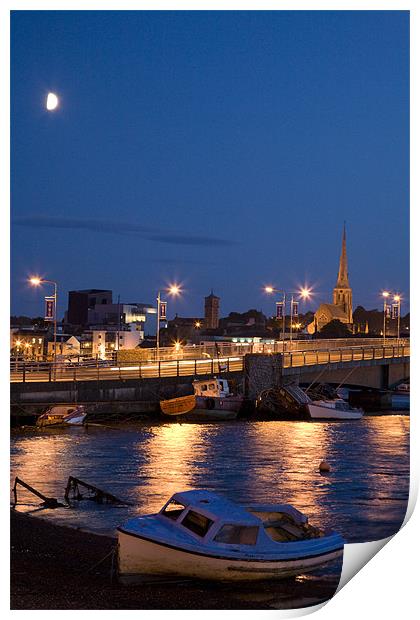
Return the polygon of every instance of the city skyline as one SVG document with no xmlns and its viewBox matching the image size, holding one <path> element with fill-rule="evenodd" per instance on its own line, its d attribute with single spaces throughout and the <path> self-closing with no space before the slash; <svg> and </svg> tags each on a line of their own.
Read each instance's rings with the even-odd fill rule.
<svg viewBox="0 0 420 620">
<path fill-rule="evenodd" d="M 23 12 L 12 13 L 12 314 L 42 315 L 42 295 L 27 286 L 27 278 L 35 274 L 59 282 L 59 315 L 67 304 L 67 291 L 95 287 L 110 288 L 123 299 L 153 303 L 157 290 L 174 281 L 181 283 L 186 293 L 168 307 L 169 314 L 196 315 L 212 288 L 221 299 L 221 314 L 257 308 L 272 314 L 273 302 L 262 291 L 266 284 L 290 290 L 309 284 L 318 293 L 307 309 L 329 300 L 336 279 L 342 223 L 347 220 L 349 265 L 355 307 L 381 308 L 381 290 L 388 289 L 403 294 L 403 313 L 408 311 L 409 282 L 408 131 L 408 12 L 188 12 Z M 45 99 L 49 90 L 59 95 L 57 110 L 45 110 Z"/>
</svg>

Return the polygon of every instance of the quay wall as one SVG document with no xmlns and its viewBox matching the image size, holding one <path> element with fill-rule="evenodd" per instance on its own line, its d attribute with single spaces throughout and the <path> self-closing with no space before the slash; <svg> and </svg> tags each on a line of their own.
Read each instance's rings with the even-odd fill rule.
<svg viewBox="0 0 420 620">
<path fill-rule="evenodd" d="M 45 409 L 45 405 L 57 403 L 72 403 L 95 404 L 95 411 L 115 413 L 121 412 L 140 413 L 158 412 L 160 400 L 192 394 L 192 382 L 195 377 L 191 376 L 176 377 L 131 379 L 96 381 L 41 382 L 11 383 L 11 402 L 12 412 L 16 415 L 30 413 L 38 413 Z M 227 379 L 232 380 L 237 386 L 242 380 L 242 373 L 224 373 Z M 199 379 L 212 378 L 204 375 Z"/>
</svg>

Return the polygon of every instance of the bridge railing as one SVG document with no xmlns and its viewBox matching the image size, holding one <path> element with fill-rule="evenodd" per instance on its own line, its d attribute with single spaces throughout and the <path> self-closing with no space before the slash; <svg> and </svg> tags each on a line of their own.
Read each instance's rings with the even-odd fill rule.
<svg viewBox="0 0 420 620">
<path fill-rule="evenodd" d="M 410 356 L 410 344 L 396 344 L 383 346 L 378 345 L 340 348 L 328 350 L 308 351 L 297 351 L 287 352 L 284 354 L 283 367 L 286 368 L 347 362 L 375 360 L 406 357 Z"/>
<path fill-rule="evenodd" d="M 131 379 L 158 378 L 184 376 L 195 376 L 213 374 L 218 374 L 222 372 L 237 372 L 243 370 L 244 356 L 235 356 L 237 357 L 194 359 L 186 360 L 182 359 L 153 362 L 147 362 L 138 364 L 126 362 L 117 364 L 100 364 L 88 366 L 82 366 L 78 365 L 71 367 L 61 364 L 54 365 L 49 363 L 40 368 L 37 364 L 36 369 L 23 363 L 11 372 L 11 382 L 20 383 L 38 382 L 91 381 Z"/>
</svg>

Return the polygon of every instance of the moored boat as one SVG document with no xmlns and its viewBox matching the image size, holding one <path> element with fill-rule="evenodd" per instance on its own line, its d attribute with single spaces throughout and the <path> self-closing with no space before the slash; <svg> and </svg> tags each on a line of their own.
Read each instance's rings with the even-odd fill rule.
<svg viewBox="0 0 420 620">
<path fill-rule="evenodd" d="M 394 392 L 397 394 L 408 395 L 410 394 L 410 383 L 408 382 L 403 382 L 405 383 L 401 383 L 395 388 Z"/>
<path fill-rule="evenodd" d="M 199 579 L 226 581 L 244 581 L 283 578 L 309 572 L 342 557 L 344 541 L 339 534 L 310 525 L 306 516 L 288 504 L 276 504 L 241 506 L 204 489 L 175 493 L 159 513 L 134 518 L 118 528 L 118 572 L 120 581 L 127 583 L 141 581 L 143 575 L 173 575 Z"/>
<path fill-rule="evenodd" d="M 71 404 L 69 405 L 54 405 L 50 407 L 42 414 L 38 418 L 35 425 L 39 427 L 54 426 L 78 426 L 83 424 L 87 414 L 84 405 L 77 405 Z"/>
<path fill-rule="evenodd" d="M 244 401 L 244 397 L 240 395 L 234 395 L 230 390 L 227 380 L 216 377 L 206 380 L 197 380 L 193 381 L 194 395 L 161 401 L 160 404 L 161 411 L 166 415 L 179 416 L 179 421 L 222 421 L 235 419 Z"/>
<path fill-rule="evenodd" d="M 360 408 L 351 407 L 344 399 L 339 398 L 331 400 L 318 400 L 307 403 L 309 414 L 312 419 L 329 420 L 357 420 L 363 417 L 364 411 Z"/>
<path fill-rule="evenodd" d="M 238 413 L 242 406 L 244 399 L 243 395 L 234 395 L 231 391 L 227 380 L 215 376 L 212 380 L 197 380 L 193 381 L 193 386 L 197 404 L 194 413 L 203 418 L 210 419 L 225 419 L 227 420 L 236 418 Z"/>
</svg>

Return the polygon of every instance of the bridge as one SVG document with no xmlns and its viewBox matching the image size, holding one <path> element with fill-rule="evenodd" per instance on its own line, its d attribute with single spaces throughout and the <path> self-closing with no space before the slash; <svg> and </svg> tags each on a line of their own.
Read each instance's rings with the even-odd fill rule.
<svg viewBox="0 0 420 620">
<path fill-rule="evenodd" d="M 11 399 L 13 405 L 47 404 L 55 402 L 74 402 L 117 403 L 126 408 L 129 402 L 145 411 L 156 405 L 159 399 L 187 393 L 191 388 L 192 380 L 198 376 L 207 377 L 221 374 L 244 386 L 246 395 L 253 399 L 263 388 L 279 386 L 285 379 L 293 378 L 302 383 L 320 381 L 338 384 L 343 382 L 368 387 L 389 388 L 409 377 L 410 344 L 408 340 L 389 340 L 384 344 L 382 339 L 367 339 L 363 341 L 349 338 L 349 342 L 337 341 L 307 341 L 302 344 L 288 343 L 287 347 L 280 342 L 261 352 L 251 352 L 244 346 L 241 355 L 234 350 L 225 350 L 223 355 L 208 357 L 211 353 L 196 350 L 197 358 L 188 358 L 192 351 L 184 352 L 175 359 L 146 360 L 138 362 L 93 360 L 90 364 L 69 365 L 45 363 L 12 365 L 11 378 Z"/>
<path fill-rule="evenodd" d="M 212 375 L 222 372 L 240 372 L 244 370 L 246 356 L 251 355 L 257 360 L 259 356 L 272 356 L 281 360 L 282 376 L 300 375 L 304 372 L 319 370 L 326 366 L 335 368 L 376 366 L 378 361 L 385 362 L 406 360 L 410 355 L 410 346 L 407 340 L 383 342 L 375 339 L 355 345 L 353 340 L 348 344 L 343 339 L 335 341 L 304 341 L 300 344 L 291 342 L 282 351 L 283 343 L 274 343 L 270 348 L 266 345 L 248 345 L 237 351 L 237 346 L 224 347 L 222 355 L 215 356 L 215 350 L 212 356 L 201 348 L 172 353 L 172 359 L 148 360 L 138 362 L 93 360 L 74 364 L 42 362 L 11 364 L 11 383 L 20 383 L 96 381 L 158 378 L 207 375 Z"/>
</svg>

